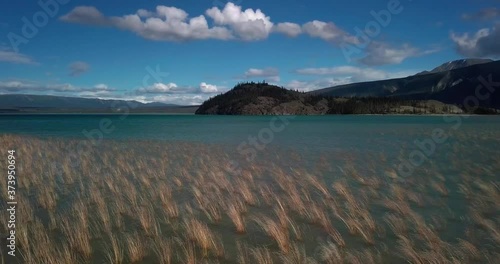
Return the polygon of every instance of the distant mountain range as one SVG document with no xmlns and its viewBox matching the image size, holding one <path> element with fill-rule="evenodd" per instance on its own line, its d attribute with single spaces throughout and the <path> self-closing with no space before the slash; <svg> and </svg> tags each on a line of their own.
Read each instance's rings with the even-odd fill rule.
<svg viewBox="0 0 500 264">
<path fill-rule="evenodd" d="M 209 99 L 200 106 L 183 106 L 160 103 L 143 103 L 136 101 L 110 100 L 40 95 L 26 95 L 22 94 L 0 95 L 0 113 L 106 113 L 121 112 L 127 109 L 131 112 L 144 113 L 189 113 L 208 114 L 313 114 L 346 113 L 435 113 L 461 112 L 450 105 L 462 107 L 467 98 L 477 102 L 483 111 L 497 113 L 500 106 L 500 62 L 484 59 L 465 59 L 445 63 L 431 70 L 403 78 L 350 84 L 326 88 L 305 93 L 296 92 L 264 83 L 253 83 L 239 84 L 229 91 Z M 479 94 L 475 91 L 479 88 Z"/>
<path fill-rule="evenodd" d="M 476 97 L 480 107 L 500 109 L 500 87 L 485 87 L 485 83 L 489 83 L 494 86 L 496 83 L 500 83 L 500 61 L 482 60 L 461 60 L 443 64 L 429 72 L 415 75 L 403 78 L 350 84 L 326 88 L 310 92 L 310 94 L 325 96 L 356 97 L 393 97 L 410 100 L 436 100 L 448 104 L 463 105 L 466 99 L 470 96 Z M 480 90 L 480 94 L 488 93 L 488 95 L 480 98 L 476 95 L 476 87 L 484 87 Z"/>
<path fill-rule="evenodd" d="M 114 100 L 106 100 L 94 98 L 86 98 L 68 97 L 45 95 L 5 94 L 7 95 L 0 95 L 0 113 L 46 113 L 50 112 L 61 113 L 86 113 L 90 112 L 97 113 L 101 113 L 124 112 L 126 108 L 129 112 L 154 112 L 193 113 L 197 108 L 197 106 L 183 106 L 171 104 L 166 104 L 158 102 L 144 103 L 136 101 Z"/>
<path fill-rule="evenodd" d="M 482 64 L 492 62 L 494 61 L 490 59 L 462 59 L 460 60 L 450 61 L 439 66 L 430 71 L 424 71 L 417 74 L 418 75 L 433 73 L 443 72 L 453 70 L 470 66 L 478 64 Z"/>
</svg>

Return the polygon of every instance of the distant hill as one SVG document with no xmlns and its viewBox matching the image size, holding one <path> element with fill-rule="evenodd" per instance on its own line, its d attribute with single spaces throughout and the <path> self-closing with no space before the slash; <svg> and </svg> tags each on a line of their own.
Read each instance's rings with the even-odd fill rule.
<svg viewBox="0 0 500 264">
<path fill-rule="evenodd" d="M 435 101 L 417 101 L 403 100 L 396 98 L 339 98 L 303 93 L 264 83 L 252 83 L 241 83 L 237 85 L 231 90 L 223 94 L 218 95 L 204 102 L 195 113 L 198 114 L 233 115 L 312 115 L 335 114 L 415 114 L 461 113 L 463 111 L 455 106 L 445 104 Z"/>
<path fill-rule="evenodd" d="M 192 113 L 197 109 L 197 106 L 182 106 L 170 104 L 166 104 L 157 102 L 149 103 L 143 103 L 136 101 L 114 100 L 106 100 L 94 98 L 84 98 L 41 95 L 8 94 L 6 95 L 0 95 L 0 113 L 78 113 L 108 113 L 125 111 L 122 109 L 129 109 L 130 112 L 169 112 Z"/>
<path fill-rule="evenodd" d="M 307 104 L 303 103 L 305 95 L 301 93 L 265 83 L 252 83 L 242 83 L 235 86 L 232 90 L 209 99 L 202 104 L 196 112 L 196 114 L 212 114 L 235 115 L 249 114 L 254 115 L 277 114 L 293 114 L 298 112 L 303 113 L 312 113 L 316 112 L 315 105 Z M 322 108 L 319 104 L 316 108 Z"/>
<path fill-rule="evenodd" d="M 438 72 L 424 74 L 420 74 L 404 78 L 349 84 L 316 90 L 309 93 L 312 95 L 351 97 L 394 97 L 409 100 L 435 100 L 449 104 L 462 105 L 468 96 L 475 96 L 475 88 L 482 84 L 480 80 L 482 78 L 488 80 L 490 75 L 493 82 L 500 82 L 500 61 L 493 61 L 485 63 L 470 65 L 472 66 L 459 67 L 459 63 L 452 63 L 454 69 L 439 71 L 448 67 L 443 65 L 433 70 Z M 478 100 L 481 107 L 500 109 L 500 88 L 497 87 L 489 96 L 483 100 Z"/>
</svg>

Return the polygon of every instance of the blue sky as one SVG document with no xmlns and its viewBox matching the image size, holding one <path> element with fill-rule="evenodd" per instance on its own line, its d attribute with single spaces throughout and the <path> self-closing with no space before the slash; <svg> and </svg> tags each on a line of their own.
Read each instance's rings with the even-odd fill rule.
<svg viewBox="0 0 500 264">
<path fill-rule="evenodd" d="M 4 2 L 0 10 L 0 93 L 18 93 L 107 98 L 116 98 L 184 104 L 198 104 L 210 96 L 226 91 L 240 81 L 263 80 L 292 89 L 307 91 L 341 84 L 408 76 L 424 70 L 429 70 L 447 61 L 471 57 L 481 57 L 497 59 L 500 55 L 500 1 L 494 0 L 435 1 L 423 0 L 345 1 L 317 0 L 305 1 L 291 0 L 285 2 L 256 0 L 214 1 L 177 0 L 165 1 L 97 1 L 53 0 L 23 1 Z"/>
</svg>

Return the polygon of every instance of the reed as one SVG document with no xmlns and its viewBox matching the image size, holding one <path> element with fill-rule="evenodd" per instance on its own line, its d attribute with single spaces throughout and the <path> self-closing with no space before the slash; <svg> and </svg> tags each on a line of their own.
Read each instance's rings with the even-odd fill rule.
<svg viewBox="0 0 500 264">
<path fill-rule="evenodd" d="M 222 213 L 219 206 L 218 202 L 212 201 L 214 202 L 207 202 L 209 203 L 202 208 L 202 209 L 205 214 L 210 221 L 214 224 L 219 224 L 222 219 Z"/>
<path fill-rule="evenodd" d="M 140 237 L 138 233 L 131 233 L 133 234 L 128 234 L 126 235 L 124 240 L 125 244 L 125 248 L 127 249 L 127 254 L 128 258 L 131 263 L 137 263 L 141 261 L 145 258 L 147 254 L 147 250 L 145 246 L 144 239 Z"/>
<path fill-rule="evenodd" d="M 179 210 L 177 205 L 175 201 L 173 200 L 172 200 L 167 204 L 165 204 L 163 208 L 167 214 L 169 218 L 174 219 L 178 218 L 179 216 Z"/>
<path fill-rule="evenodd" d="M 87 224 L 79 221 L 73 221 L 66 217 L 60 219 L 61 222 L 62 230 L 66 237 L 71 249 L 77 252 L 85 259 L 90 259 L 92 255 L 92 249 L 90 241 L 90 232 Z"/>
<path fill-rule="evenodd" d="M 159 232 L 159 227 L 155 218 L 154 213 L 152 207 L 148 205 L 145 205 L 138 208 L 136 208 L 136 215 L 139 221 L 140 226 L 147 236 L 153 237 L 154 236 L 158 236 Z"/>
<path fill-rule="evenodd" d="M 196 246 L 193 241 L 184 241 L 180 239 L 176 238 L 175 240 L 182 250 L 183 256 L 179 254 L 177 254 L 177 258 L 179 261 L 179 263 L 193 264 L 197 264 L 198 263 L 198 259 L 196 250 Z"/>
<path fill-rule="evenodd" d="M 43 208 L 49 211 L 52 211 L 56 208 L 57 204 L 58 197 L 54 190 L 47 186 L 45 187 L 41 187 L 44 189 L 39 190 L 37 197 L 39 205 Z"/>
<path fill-rule="evenodd" d="M 52 231 L 56 229 L 57 229 L 57 222 L 56 222 L 57 220 L 54 212 L 50 211 L 48 211 L 48 217 L 49 223 L 48 225 L 50 230 Z"/>
<path fill-rule="evenodd" d="M 464 255 L 464 259 L 470 260 L 472 261 L 470 262 L 479 260 L 481 257 L 481 252 L 471 243 L 467 241 L 462 239 L 458 239 L 459 243 L 457 249 Z"/>
<path fill-rule="evenodd" d="M 112 207 L 112 209 L 111 209 L 113 217 L 112 216 L 113 222 L 114 227 L 121 231 L 123 230 L 124 226 L 124 221 L 122 215 L 119 208 L 115 206 L 116 207 Z"/>
<path fill-rule="evenodd" d="M 347 263 L 364 264 L 376 264 L 381 263 L 383 262 L 381 258 L 380 254 L 374 252 L 368 249 L 366 249 L 359 251 L 357 250 L 353 252 L 349 252 L 347 253 L 345 258 Z"/>
<path fill-rule="evenodd" d="M 32 242 L 31 244 L 30 241 L 30 233 L 28 229 L 28 226 L 23 226 L 25 225 L 21 226 L 16 230 L 17 235 L 16 236 L 18 242 L 18 246 L 22 249 L 26 250 L 28 253 L 30 250 Z"/>
<path fill-rule="evenodd" d="M 173 256 L 172 243 L 170 240 L 166 240 L 162 238 L 156 238 L 154 242 L 154 251 L 156 255 L 158 263 L 163 264 L 171 264 L 173 260 Z"/>
<path fill-rule="evenodd" d="M 251 261 L 249 255 L 250 255 L 249 251 L 249 245 L 245 243 L 240 241 L 241 240 L 236 240 L 237 256 L 236 255 L 237 263 L 240 264 L 245 264 L 253 262 Z"/>
<path fill-rule="evenodd" d="M 196 219 L 184 220 L 184 227 L 186 234 L 187 238 L 191 241 L 195 242 L 203 251 L 203 256 L 207 256 L 210 251 L 218 257 L 224 257 L 224 250 L 222 245 L 220 241 L 216 236 L 209 228 L 206 224 Z"/>
<path fill-rule="evenodd" d="M 311 185 L 322 194 L 324 198 L 328 199 L 332 199 L 330 192 L 326 186 L 326 184 L 319 179 L 318 178 L 318 177 L 308 173 L 304 173 L 306 174 L 306 178 Z"/>
<path fill-rule="evenodd" d="M 16 145 L 23 161 L 19 166 L 19 186 L 16 234 L 19 252 L 18 261 L 24 263 L 88 263 L 101 256 L 111 263 L 153 262 L 158 263 L 212 263 L 237 261 L 241 263 L 313 263 L 313 256 L 323 263 L 386 263 L 399 258 L 410 263 L 496 263 L 500 255 L 495 249 L 500 246 L 500 232 L 497 213 L 500 188 L 495 173 L 500 167 L 500 162 L 481 168 L 477 165 L 461 167 L 463 172 L 452 178 L 437 174 L 440 169 L 437 163 L 430 163 L 428 168 L 418 171 L 419 177 L 384 182 L 376 173 L 388 170 L 383 164 L 381 155 L 364 154 L 327 158 L 312 171 L 305 171 L 297 156 L 294 163 L 290 157 L 297 154 L 268 151 L 257 161 L 241 164 L 241 173 L 236 177 L 228 172 L 226 162 L 231 157 L 221 148 L 209 148 L 201 144 L 182 143 L 182 147 L 171 143 L 147 141 L 121 143 L 104 140 L 98 148 L 90 144 L 83 145 L 89 155 L 82 156 L 78 168 L 71 167 L 62 150 L 76 148 L 78 141 L 0 135 L 0 146 Z M 462 198 L 469 211 L 464 215 L 451 211 L 450 199 L 435 197 L 441 195 Z M 237 241 L 237 252 L 226 252 L 220 236 L 214 230 L 222 230 L 226 242 Z M 342 175 L 332 175 L 334 182 L 329 186 L 324 181 L 331 171 L 328 162 L 346 172 Z M 321 245 L 318 254 L 309 256 L 302 243 Z M 0 213 L 0 231 L 6 232 L 8 216 L 3 209 Z M 457 227 L 466 227 L 466 232 L 449 237 Z M 271 165 L 260 163 L 260 159 L 272 158 L 275 163 Z M 361 171 L 356 159 L 367 160 Z M 103 252 L 97 252 L 96 243 L 103 243 Z M 432 216 L 433 210 L 440 210 L 442 217 Z M 52 167 L 52 160 L 62 160 L 61 164 Z M 351 240 L 344 239 L 347 233 L 357 236 Z M 323 233 L 317 240 L 311 237 L 316 232 Z M 397 242 L 396 251 L 387 247 Z M 385 235 L 385 228 L 395 235 Z"/>
<path fill-rule="evenodd" d="M 236 187 L 243 198 L 244 201 L 249 205 L 253 206 L 257 205 L 258 201 L 256 197 L 250 187 L 246 181 L 238 179 L 236 182 Z"/>
<path fill-rule="evenodd" d="M 307 195 L 302 195 L 299 191 L 295 185 L 288 190 L 287 204 L 288 202 L 290 209 L 296 212 L 301 216 L 306 217 L 307 215 L 308 209 L 303 199 L 303 197 L 307 197 Z"/>
<path fill-rule="evenodd" d="M 235 227 L 237 233 L 241 234 L 246 233 L 245 223 L 242 215 L 238 208 L 234 205 L 233 204 L 229 205 L 227 214 L 233 223 Z"/>
<path fill-rule="evenodd" d="M 31 264 L 38 264 L 35 259 L 35 255 L 34 255 L 33 251 L 28 248 L 27 249 L 21 248 L 19 250 L 20 259 L 24 262 L 22 263 Z M 2 259 L 3 261 L 3 258 Z"/>
<path fill-rule="evenodd" d="M 431 184 L 432 188 L 436 191 L 443 196 L 447 196 L 449 195 L 449 191 L 448 190 L 443 182 L 432 181 Z"/>
<path fill-rule="evenodd" d="M 250 253 L 255 263 L 262 264 L 273 264 L 274 262 L 273 260 L 271 251 L 269 249 L 262 247 L 258 247 L 256 248 L 252 248 L 250 251 Z"/>
<path fill-rule="evenodd" d="M 103 203 L 101 204 L 97 204 L 97 215 L 99 218 L 100 222 L 100 226 L 102 226 L 103 230 L 108 234 L 112 232 L 112 228 L 111 217 L 110 217 L 107 204 Z"/>
<path fill-rule="evenodd" d="M 286 253 L 290 250 L 290 244 L 289 233 L 286 227 L 282 226 L 279 221 L 276 221 L 266 216 L 262 216 L 253 219 L 267 234 L 269 236 L 274 239 L 278 246 L 281 252 Z"/>
<path fill-rule="evenodd" d="M 318 225 L 328 232 L 328 231 L 333 228 L 331 226 L 331 222 L 327 214 L 322 207 L 316 204 L 316 203 L 312 203 L 307 207 L 309 208 L 308 213 L 308 217 L 310 221 L 314 224 Z"/>
<path fill-rule="evenodd" d="M 322 261 L 323 261 L 327 264 L 339 264 L 344 263 L 344 255 L 345 255 L 339 247 L 335 244 L 331 242 L 328 242 L 320 246 L 320 257 Z"/>
<path fill-rule="evenodd" d="M 111 235 L 110 235 L 109 239 L 109 243 L 105 244 L 106 252 L 106 258 L 109 263 L 116 264 L 120 264 L 124 263 L 124 252 L 123 245 L 117 240 L 115 236 Z"/>
<path fill-rule="evenodd" d="M 281 259 L 283 263 L 296 264 L 313 264 L 318 263 L 312 258 L 307 256 L 306 252 L 304 247 L 294 243 L 290 245 L 290 250 L 288 253 L 284 254 L 280 254 L 280 259 Z"/>
<path fill-rule="evenodd" d="M 420 256 L 420 255 L 415 249 L 414 245 L 412 244 L 411 240 L 406 237 L 402 236 L 399 236 L 398 245 L 399 252 L 403 255 L 408 262 L 418 264 L 425 264 Z"/>
<path fill-rule="evenodd" d="M 400 218 L 393 214 L 387 214 L 384 218 L 385 221 L 390 228 L 396 236 L 406 236 L 408 232 L 408 228 L 406 223 L 404 219 Z"/>
</svg>

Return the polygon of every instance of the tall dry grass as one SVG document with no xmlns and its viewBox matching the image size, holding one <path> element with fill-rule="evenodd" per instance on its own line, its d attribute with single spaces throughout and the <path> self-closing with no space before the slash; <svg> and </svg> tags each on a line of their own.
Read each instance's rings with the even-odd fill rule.
<svg viewBox="0 0 500 264">
<path fill-rule="evenodd" d="M 190 219 L 184 221 L 184 228 L 186 235 L 189 240 L 194 242 L 201 248 L 203 252 L 203 256 L 207 256 L 210 252 L 221 259 L 224 255 L 224 249 L 222 244 L 220 240 L 210 228 L 204 223 L 196 219 Z"/>
<path fill-rule="evenodd" d="M 147 253 L 146 243 L 145 242 L 146 240 L 137 233 L 131 233 L 133 234 L 129 234 L 125 235 L 124 242 L 128 258 L 130 263 L 138 263 L 144 259 L 146 257 Z"/>
<path fill-rule="evenodd" d="M 124 248 L 121 242 L 120 243 L 121 240 L 116 238 L 115 236 L 111 235 L 109 238 L 109 243 L 106 243 L 104 249 L 105 247 L 106 253 L 106 259 L 109 263 L 116 264 L 120 264 L 124 263 L 125 253 Z"/>
<path fill-rule="evenodd" d="M 269 249 L 261 247 L 256 247 L 258 248 L 252 248 L 250 251 L 252 258 L 252 260 L 259 264 L 273 264 L 274 262 L 272 257 L 272 253 Z"/>
<path fill-rule="evenodd" d="M 96 256 L 103 256 L 110 263 L 127 263 L 151 260 L 160 263 L 222 263 L 226 262 L 255 263 L 380 263 L 398 262 L 420 263 L 495 263 L 499 256 L 496 249 L 500 247 L 500 223 L 498 218 L 500 191 L 496 171 L 500 170 L 500 162 L 484 168 L 466 167 L 453 178 L 444 175 L 436 164 L 430 162 L 429 167 L 418 171 L 419 178 L 411 178 L 405 183 L 396 174 L 386 180 L 388 168 L 383 164 L 384 156 L 366 153 L 343 155 L 318 155 L 321 162 L 310 171 L 304 171 L 308 159 L 295 153 L 265 153 L 252 163 L 241 163 L 241 174 L 233 175 L 227 169 L 227 161 L 234 158 L 223 150 L 201 144 L 142 141 L 119 142 L 105 140 L 97 147 L 89 143 L 81 146 L 87 153 L 81 156 L 77 167 L 72 167 L 67 157 L 68 150 L 75 149 L 79 142 L 75 140 L 47 139 L 0 135 L 0 146 L 17 145 L 24 161 L 19 168 L 18 222 L 17 235 L 20 255 L 19 263 L 85 263 L 95 261 Z M 462 216 L 450 197 L 459 199 L 467 213 Z M 245 241 L 236 252 L 226 252 L 235 248 L 231 245 L 225 246 L 224 242 Z M 1 225 L 6 225 L 6 218 L 2 216 Z M 451 230 L 468 230 L 456 234 Z M 466 165 L 455 161 L 454 166 Z M 0 170 L 5 169 L 5 164 L 0 164 Z M 441 217 L 432 217 L 438 211 Z M 273 162 L 261 163 L 260 159 Z M 58 159 L 59 164 L 50 164 Z"/>
<path fill-rule="evenodd" d="M 245 222 L 243 218 L 243 213 L 240 209 L 240 207 L 233 203 L 229 203 L 227 210 L 227 213 L 229 217 L 234 225 L 237 233 L 242 234 L 246 232 Z"/>
<path fill-rule="evenodd" d="M 173 241 L 162 238 L 156 238 L 154 242 L 154 250 L 157 258 L 157 262 L 161 264 L 171 264 L 173 260 L 173 254 L 174 252 L 172 248 L 172 242 Z"/>
<path fill-rule="evenodd" d="M 286 226 L 284 226 L 278 221 L 266 216 L 255 217 L 254 220 L 266 233 L 270 237 L 275 241 L 279 248 L 282 253 L 288 253 L 290 246 L 290 241 L 289 232 Z"/>
</svg>

